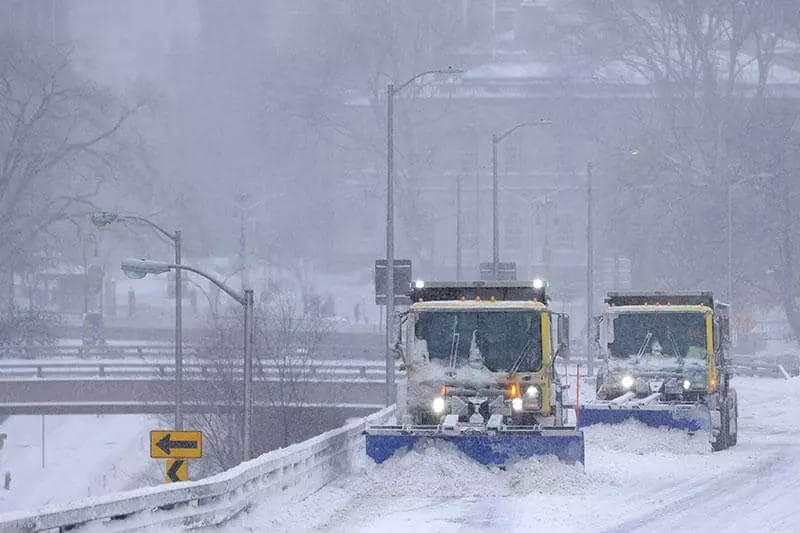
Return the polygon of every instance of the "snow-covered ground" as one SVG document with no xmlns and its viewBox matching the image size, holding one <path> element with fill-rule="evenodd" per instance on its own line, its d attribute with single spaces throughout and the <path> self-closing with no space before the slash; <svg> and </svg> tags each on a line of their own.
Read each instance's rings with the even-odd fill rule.
<svg viewBox="0 0 800 533">
<path fill-rule="evenodd" d="M 156 484 L 163 482 L 163 463 L 149 458 L 149 431 L 161 425 L 155 417 L 132 415 L 65 415 L 44 417 L 44 468 L 42 464 L 42 416 L 12 416 L 0 425 L 0 432 L 8 434 L 4 447 L 0 452 L 0 513 L 37 507 L 49 504 L 58 504 L 89 497 Z M 11 473 L 10 490 L 2 490 L 2 480 L 6 470 Z"/>
<path fill-rule="evenodd" d="M 800 531 L 800 445 L 800 419 L 795 412 L 800 399 L 800 378 L 789 381 L 753 378 L 736 378 L 740 402 L 739 444 L 726 452 L 712 453 L 707 441 L 678 432 L 649 428 L 632 423 L 614 427 L 598 426 L 586 429 L 586 468 L 567 466 L 549 458 L 522 462 L 503 472 L 481 467 L 452 450 L 433 448 L 392 459 L 379 466 L 363 459 L 358 472 L 337 481 L 301 501 L 288 505 L 261 504 L 235 521 L 217 529 L 221 532 L 406 532 L 525 532 L 542 529 L 552 532 L 709 531 Z"/>
</svg>

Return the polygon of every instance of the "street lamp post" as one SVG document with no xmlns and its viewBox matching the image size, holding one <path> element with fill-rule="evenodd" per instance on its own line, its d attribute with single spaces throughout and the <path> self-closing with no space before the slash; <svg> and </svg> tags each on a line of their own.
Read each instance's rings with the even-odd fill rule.
<svg viewBox="0 0 800 533">
<path fill-rule="evenodd" d="M 387 406 L 394 403 L 392 391 L 394 384 L 394 360 L 392 355 L 391 344 L 395 303 L 394 270 L 394 254 L 395 250 L 394 239 L 394 99 L 396 94 L 418 79 L 429 74 L 451 74 L 464 72 L 462 70 L 449 67 L 445 69 L 428 70 L 417 74 L 396 87 L 394 83 L 388 83 L 387 88 L 387 195 L 386 246 L 387 268 L 387 307 L 385 328 L 386 332 L 385 360 L 386 366 L 386 383 L 385 402 Z"/>
<path fill-rule="evenodd" d="M 495 279 L 498 279 L 499 263 L 499 211 L 498 207 L 499 201 L 499 182 L 498 159 L 498 144 L 503 140 L 520 128 L 528 126 L 547 125 L 553 124 L 549 119 L 540 119 L 537 121 L 528 121 L 520 123 L 500 134 L 492 133 L 492 164 L 493 186 L 493 234 L 492 238 L 493 254 L 493 274 Z"/>
<path fill-rule="evenodd" d="M 182 327 L 182 291 L 181 268 L 175 268 L 175 424 L 175 430 L 183 430 L 183 403 L 182 399 L 183 385 Z M 180 266 L 182 262 L 182 234 L 180 229 L 171 233 L 155 223 L 143 217 L 131 215 L 120 215 L 109 212 L 99 212 L 92 215 L 91 220 L 96 227 L 101 228 L 115 222 L 137 222 L 145 224 L 173 243 L 175 255 L 174 260 L 176 265 Z"/>
<path fill-rule="evenodd" d="M 161 274 L 172 270 L 176 271 L 185 270 L 197 274 L 211 282 L 244 307 L 244 341 L 243 352 L 244 356 L 243 385 L 243 461 L 248 461 L 251 457 L 252 398 L 253 345 L 254 341 L 254 297 L 252 289 L 245 289 L 242 295 L 214 277 L 194 267 L 157 261 L 131 258 L 123 260 L 121 264 L 122 271 L 129 277 L 139 280 L 149 274 Z"/>
<path fill-rule="evenodd" d="M 593 304 L 594 282 L 593 278 L 594 262 L 593 222 L 592 195 L 592 163 L 588 161 L 586 170 L 587 178 L 587 250 L 586 301 L 586 317 L 587 321 L 586 328 L 587 356 L 587 371 L 589 376 L 593 376 L 594 356 L 591 345 L 592 337 Z"/>
</svg>

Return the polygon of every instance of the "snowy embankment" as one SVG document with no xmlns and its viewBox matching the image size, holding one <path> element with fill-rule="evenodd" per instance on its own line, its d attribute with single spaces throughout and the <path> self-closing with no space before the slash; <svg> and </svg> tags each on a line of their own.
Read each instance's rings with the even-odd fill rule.
<svg viewBox="0 0 800 533">
<path fill-rule="evenodd" d="M 586 429 L 586 468 L 567 466 L 549 458 L 521 462 L 504 471 L 485 469 L 452 450 L 429 448 L 420 453 L 413 452 L 378 465 L 363 459 L 358 471 L 293 504 L 276 506 L 265 503 L 217 531 L 232 532 L 250 531 L 279 532 L 285 531 L 378 532 L 406 531 L 431 532 L 530 531 L 546 523 L 548 532 L 595 531 L 705 531 L 712 522 L 716 530 L 737 531 L 746 526 L 761 531 L 796 531 L 799 524 L 795 503 L 800 496 L 800 451 L 794 451 L 800 434 L 800 420 L 794 408 L 800 401 L 800 380 L 735 379 L 740 399 L 739 444 L 722 453 L 711 453 L 709 443 L 699 436 L 641 426 L 633 422 L 614 427 L 598 426 Z"/>
<path fill-rule="evenodd" d="M 163 464 L 150 458 L 148 452 L 149 431 L 160 425 L 154 417 L 133 415 L 64 415 L 44 417 L 44 458 L 42 451 L 42 416 L 12 416 L 0 425 L 0 432 L 8 434 L 5 445 L 0 454 L 0 472 L 10 471 L 11 476 L 10 490 L 0 489 L 0 513 L 61 503 L 161 483 L 163 476 Z"/>
</svg>

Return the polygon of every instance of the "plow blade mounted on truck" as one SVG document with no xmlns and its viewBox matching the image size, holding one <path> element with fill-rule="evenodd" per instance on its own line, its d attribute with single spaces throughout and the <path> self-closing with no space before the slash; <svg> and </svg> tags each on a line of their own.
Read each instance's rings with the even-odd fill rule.
<svg viewBox="0 0 800 533">
<path fill-rule="evenodd" d="M 369 429 L 366 433 L 366 454 L 377 463 L 381 463 L 398 453 L 414 449 L 420 450 L 428 446 L 453 446 L 476 462 L 489 466 L 504 466 L 515 461 L 550 455 L 568 464 L 583 463 L 585 450 L 583 431 L 565 428 L 536 430 L 524 429 L 511 429 L 495 432 L 475 432 L 445 431 L 436 427 L 409 429 L 399 427 L 384 426 Z"/>
<path fill-rule="evenodd" d="M 665 427 L 693 433 L 711 431 L 711 414 L 707 406 L 703 405 L 671 404 L 654 404 L 636 405 L 636 402 L 617 402 L 611 401 L 597 401 L 591 402 L 581 407 L 578 423 L 578 427 L 582 428 L 597 424 L 617 424 L 630 420 L 635 420 L 651 427 Z"/>
</svg>

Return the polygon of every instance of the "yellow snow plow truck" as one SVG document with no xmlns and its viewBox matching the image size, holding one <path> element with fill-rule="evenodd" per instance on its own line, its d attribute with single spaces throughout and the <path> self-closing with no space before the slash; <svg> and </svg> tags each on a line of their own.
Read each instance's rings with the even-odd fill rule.
<svg viewBox="0 0 800 533">
<path fill-rule="evenodd" d="M 597 374 L 596 399 L 581 407 L 578 428 L 600 423 L 614 424 L 633 418 L 652 427 L 670 427 L 691 432 L 706 432 L 714 450 L 723 450 L 737 443 L 738 404 L 736 390 L 731 387 L 729 305 L 715 300 L 711 292 L 613 292 L 606 296 L 607 309 L 597 318 L 596 339 L 599 345 L 601 363 Z"/>
<path fill-rule="evenodd" d="M 397 403 L 397 426 L 371 426 L 365 431 L 367 455 L 379 464 L 399 451 L 413 448 L 423 443 L 450 443 L 480 464 L 502 466 L 515 459 L 551 454 L 568 463 L 584 462 L 584 443 L 582 430 L 565 426 L 561 380 L 553 363 L 557 349 L 568 350 L 568 317 L 548 309 L 545 285 L 541 280 L 530 281 L 416 282 L 410 292 L 412 304 L 404 315 L 398 347 L 407 372 L 406 379 L 398 382 Z"/>
</svg>

